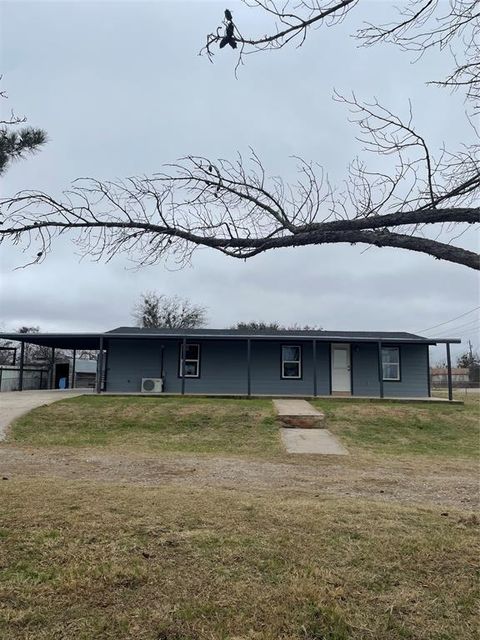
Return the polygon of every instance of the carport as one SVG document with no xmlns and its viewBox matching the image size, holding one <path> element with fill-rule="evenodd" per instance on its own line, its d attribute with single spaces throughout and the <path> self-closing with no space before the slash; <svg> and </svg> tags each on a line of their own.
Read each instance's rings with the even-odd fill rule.
<svg viewBox="0 0 480 640">
<path fill-rule="evenodd" d="M 50 373 L 48 385 L 49 390 L 55 388 L 54 374 L 54 370 L 56 350 L 72 351 L 72 388 L 74 388 L 76 355 L 78 350 L 92 350 L 98 352 L 98 362 L 96 386 L 96 392 L 100 394 L 102 381 L 105 369 L 104 339 L 104 335 L 99 333 L 1 333 L 0 339 L 5 340 L 14 341 L 20 343 L 19 369 L 19 391 L 23 391 L 23 387 L 25 362 L 25 344 L 32 344 L 49 348 L 51 352 L 50 361 Z"/>
</svg>

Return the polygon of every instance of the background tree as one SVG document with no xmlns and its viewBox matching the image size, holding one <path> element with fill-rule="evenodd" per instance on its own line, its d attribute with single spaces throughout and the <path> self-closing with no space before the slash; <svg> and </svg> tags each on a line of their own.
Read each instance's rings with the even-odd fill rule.
<svg viewBox="0 0 480 640">
<path fill-rule="evenodd" d="M 471 383 L 480 383 L 480 356 L 478 352 L 474 351 L 472 345 L 471 341 L 469 341 L 469 349 L 457 358 L 457 366 L 461 368 L 469 369 L 469 379 Z"/>
<path fill-rule="evenodd" d="M 300 331 L 315 330 L 320 331 L 321 327 L 317 325 L 303 325 L 293 324 L 295 325 L 284 326 L 277 322 L 249 321 L 251 322 L 238 322 L 233 328 L 240 330 L 255 331 L 273 331 L 296 330 Z"/>
<path fill-rule="evenodd" d="M 207 311 L 205 307 L 193 303 L 189 300 L 175 296 L 168 296 L 151 292 L 142 293 L 140 301 L 134 309 L 133 315 L 139 327 L 148 328 L 174 328 L 178 329 L 197 328 L 205 325 L 207 316 Z"/>
<path fill-rule="evenodd" d="M 30 127 L 15 128 L 26 122 L 26 118 L 16 116 L 12 111 L 10 117 L 5 120 L 0 120 L 0 175 L 2 175 L 13 161 L 23 158 L 27 155 L 37 152 L 47 141 L 47 136 L 45 131 L 41 129 Z M 0 91 L 0 98 L 7 99 L 6 91 Z"/>
<path fill-rule="evenodd" d="M 49 362 L 51 359 L 51 350 L 49 347 L 25 343 L 24 354 L 24 363 L 30 365 Z M 21 326 L 16 331 L 16 333 L 25 334 L 25 333 L 34 334 L 40 333 L 40 327 L 36 326 Z M 56 350 L 56 359 L 62 359 L 64 356 L 63 352 Z M 16 354 L 19 356 L 19 349 Z"/>
<path fill-rule="evenodd" d="M 112 182 L 93 180 L 78 181 L 60 200 L 41 192 L 23 192 L 1 202 L 4 219 L 0 239 L 8 239 L 33 252 L 29 263 L 42 261 L 56 237 L 71 231 L 80 250 L 100 261 L 124 252 L 139 265 L 157 264 L 169 255 L 180 265 L 188 263 L 195 249 L 204 246 L 243 260 L 276 248 L 343 243 L 407 249 L 479 270 L 480 255 L 461 246 L 461 237 L 469 225 L 480 222 L 480 171 L 478 134 L 472 127 L 472 143 L 455 150 L 433 147 L 416 127 L 410 103 L 402 117 L 376 101 L 365 102 L 352 95 L 335 97 L 347 107 L 356 126 L 366 154 L 375 154 L 380 157 L 369 166 L 364 159 L 353 159 L 344 181 L 335 187 L 320 166 L 298 159 L 298 179 L 293 185 L 269 174 L 253 150 L 250 159 L 216 160 L 191 155 L 151 176 Z M 410 0 L 388 26 L 369 25 L 356 33 L 365 46 L 387 41 L 419 54 L 433 47 L 451 47 L 456 67 L 448 86 L 463 87 L 470 104 L 475 103 L 479 86 L 479 0 L 450 0 L 448 5 L 437 0 Z M 284 46 L 296 33 L 302 40 L 313 25 L 333 23 L 353 13 L 356 0 L 332 2 L 303 1 L 278 5 L 270 0 L 252 0 L 254 6 L 269 13 L 283 29 L 261 39 L 242 38 L 237 27 L 234 33 L 241 56 L 247 44 L 256 50 Z"/>
<path fill-rule="evenodd" d="M 51 361 L 51 350 L 49 347 L 25 343 L 24 352 L 24 361 L 25 365 L 34 366 L 42 366 Z M 0 350 L 0 364 L 6 366 L 12 365 L 13 361 L 13 352 L 5 351 Z M 20 350 L 20 343 L 8 340 L 2 340 L 0 346 L 5 347 L 17 347 L 16 358 L 16 366 L 19 366 Z M 37 326 L 19 326 L 14 333 L 27 334 L 25 333 L 34 334 L 40 333 L 40 328 Z M 62 350 L 56 350 L 55 355 L 56 361 L 64 360 L 67 356 Z"/>
</svg>

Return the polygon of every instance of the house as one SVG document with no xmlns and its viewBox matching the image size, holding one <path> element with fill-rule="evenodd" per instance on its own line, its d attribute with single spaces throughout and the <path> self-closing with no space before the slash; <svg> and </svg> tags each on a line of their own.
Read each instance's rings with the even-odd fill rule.
<svg viewBox="0 0 480 640">
<path fill-rule="evenodd" d="M 446 386 L 448 383 L 448 367 L 443 367 L 441 368 L 431 368 L 431 382 L 432 386 Z M 451 368 L 452 383 L 457 386 L 463 383 L 469 383 L 470 379 L 470 372 L 468 368 Z"/>
<path fill-rule="evenodd" d="M 442 342 L 446 344 L 449 360 L 451 342 L 459 343 L 458 339 L 431 339 L 404 332 L 363 332 L 280 330 L 249 331 L 230 329 L 145 329 L 134 327 L 120 327 L 104 333 L 66 334 L 2 334 L 0 338 L 51 346 L 53 359 L 55 348 L 75 350 L 80 349 L 98 349 L 103 356 L 98 361 L 97 391 L 118 393 L 159 392 L 177 394 L 201 394 L 291 396 L 327 396 L 332 395 L 403 398 L 426 397 L 430 396 L 429 367 L 429 346 Z"/>
</svg>

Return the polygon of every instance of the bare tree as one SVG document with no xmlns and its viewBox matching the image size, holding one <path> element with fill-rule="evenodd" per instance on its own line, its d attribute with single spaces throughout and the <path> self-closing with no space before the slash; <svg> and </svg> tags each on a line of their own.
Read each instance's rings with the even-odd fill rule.
<svg viewBox="0 0 480 640">
<path fill-rule="evenodd" d="M 407 249 L 479 270 L 479 255 L 459 245 L 459 240 L 469 225 L 479 222 L 480 163 L 478 143 L 464 146 L 459 152 L 433 148 L 415 125 L 411 105 L 403 118 L 376 101 L 361 102 L 356 95 L 335 97 L 349 108 L 366 153 L 378 156 L 371 165 L 362 159 L 353 160 L 343 184 L 333 186 L 320 166 L 298 159 L 298 181 L 288 185 L 280 177 L 270 176 L 253 150 L 246 162 L 240 155 L 234 160 L 215 160 L 191 155 L 149 177 L 136 177 L 114 182 L 102 182 L 94 179 L 77 181 L 61 200 L 40 192 L 23 192 L 1 202 L 3 217 L 0 239 L 19 243 L 29 253 L 28 264 L 42 261 L 56 237 L 71 231 L 80 251 L 100 261 L 125 252 L 138 266 L 155 264 L 170 256 L 180 265 L 187 263 L 196 247 L 208 247 L 242 260 L 276 248 L 343 243 Z M 360 34 L 366 44 L 390 39 L 408 49 L 423 41 L 425 46 L 446 46 L 455 37 L 466 37 L 466 29 L 476 29 L 479 1 L 450 0 L 448 16 L 439 24 L 436 13 L 440 5 L 436 0 L 410 0 L 408 12 L 390 26 L 365 28 Z M 355 1 L 321 4 L 300 0 L 299 7 L 313 11 L 309 24 L 296 21 L 286 10 L 266 0 L 255 0 L 252 4 L 273 14 L 279 21 L 291 21 L 292 32 L 305 34 L 315 16 L 319 25 L 326 17 L 320 11 L 331 10 L 330 17 L 338 19 L 355 6 Z M 280 46 L 287 36 L 277 33 L 268 46 Z M 476 56 L 475 40 L 468 41 L 467 55 Z M 470 84 L 467 95 L 474 98 L 476 84 Z M 232 22 L 234 17 L 226 13 L 226 23 Z"/>
<path fill-rule="evenodd" d="M 154 292 L 148 292 L 141 294 L 140 302 L 136 305 L 133 315 L 140 327 L 149 328 L 177 328 L 181 329 L 201 327 L 205 325 L 206 321 L 206 308 L 192 303 L 191 301 L 175 296 L 160 295 Z"/>
<path fill-rule="evenodd" d="M 408 52 L 413 52 L 418 59 L 431 49 L 436 48 L 442 50 L 448 47 L 453 59 L 453 68 L 446 78 L 431 81 L 435 84 L 454 89 L 465 89 L 467 99 L 473 106 L 474 111 L 479 110 L 480 92 L 480 0 L 449 0 L 447 5 L 446 1 L 434 0 L 410 0 L 398 8 L 397 18 L 388 24 L 380 25 L 370 24 L 358 32 L 358 37 L 368 46 L 383 42 L 389 42 Z"/>
<path fill-rule="evenodd" d="M 24 350 L 24 360 L 25 364 L 32 365 L 49 362 L 51 358 L 51 351 L 50 347 L 35 344 L 25 343 Z M 16 333 L 23 334 L 35 334 L 40 333 L 40 328 L 37 326 L 21 326 L 16 331 Z M 60 350 L 55 350 L 55 357 L 56 361 L 63 360 L 65 356 L 64 352 Z"/>
<path fill-rule="evenodd" d="M 378 25 L 373 22 L 358 30 L 356 36 L 367 46 L 381 42 L 389 42 L 420 57 L 428 50 L 434 48 L 444 49 L 449 46 L 454 60 L 453 71 L 445 78 L 434 82 L 450 88 L 465 88 L 469 99 L 480 102 L 480 0 L 448 0 L 448 5 L 445 0 L 407 0 L 395 9 L 395 14 L 389 23 Z M 291 44 L 298 48 L 303 45 L 309 32 L 323 26 L 333 26 L 342 22 L 358 4 L 358 0 L 281 0 L 241 0 L 247 10 L 256 10 L 271 18 L 272 24 L 270 33 L 259 35 L 243 34 L 240 24 L 235 21 L 230 11 L 225 11 L 225 20 L 214 32 L 207 35 L 206 42 L 200 53 L 206 53 L 212 62 L 215 46 L 222 48 L 229 31 L 233 29 L 231 38 L 238 53 L 236 70 L 243 63 L 246 55 L 258 52 L 277 50 Z"/>
<path fill-rule="evenodd" d="M 306 331 L 318 331 L 322 330 L 322 327 L 315 325 L 303 325 L 295 324 L 287 326 L 284 326 L 277 322 L 249 321 L 251 322 L 238 322 L 233 328 L 238 330 L 259 331 L 271 331 L 273 332 L 289 330 Z"/>
<path fill-rule="evenodd" d="M 234 49 L 238 49 L 238 61 L 237 66 L 242 63 L 244 56 L 254 52 L 280 49 L 293 42 L 299 48 L 305 40 L 309 29 L 316 28 L 322 25 L 332 26 L 341 22 L 352 8 L 357 4 L 359 0 L 302 0 L 298 1 L 284 0 L 280 3 L 273 0 L 241 0 L 249 9 L 257 9 L 269 15 L 273 21 L 272 33 L 258 36 L 248 35 L 242 35 L 239 25 L 234 21 L 232 13 L 227 9 L 222 24 L 213 32 L 207 35 L 206 42 L 200 53 L 206 53 L 212 61 L 214 53 L 213 48 L 217 45 L 222 49 L 228 42 Z"/>
</svg>

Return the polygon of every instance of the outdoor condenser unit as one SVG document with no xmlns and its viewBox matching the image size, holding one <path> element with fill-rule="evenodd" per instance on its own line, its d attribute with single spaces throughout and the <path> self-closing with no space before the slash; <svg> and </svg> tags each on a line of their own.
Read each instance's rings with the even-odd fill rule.
<svg viewBox="0 0 480 640">
<path fill-rule="evenodd" d="M 163 390 L 163 378 L 142 378 L 141 391 L 143 393 L 161 393 Z"/>
</svg>

